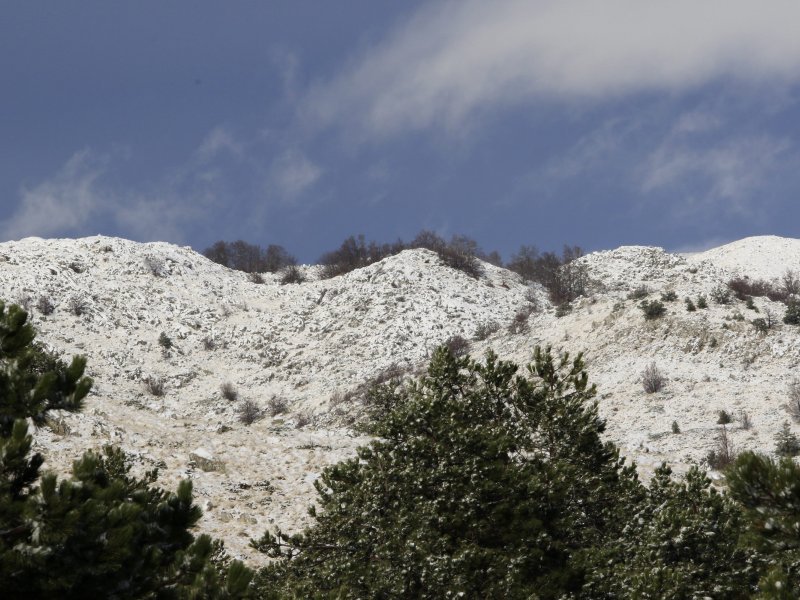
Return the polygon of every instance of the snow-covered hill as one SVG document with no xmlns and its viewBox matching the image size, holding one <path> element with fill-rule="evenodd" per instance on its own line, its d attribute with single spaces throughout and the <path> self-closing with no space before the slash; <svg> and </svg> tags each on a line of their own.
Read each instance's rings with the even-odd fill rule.
<svg viewBox="0 0 800 600">
<path fill-rule="evenodd" d="M 749 322 L 769 310 L 782 317 L 783 305 L 756 298 L 757 314 L 738 301 L 722 306 L 709 299 L 712 291 L 734 275 L 773 279 L 790 269 L 800 271 L 800 240 L 771 237 L 750 238 L 685 258 L 654 248 L 628 246 L 582 258 L 592 280 L 592 294 L 575 302 L 569 315 L 558 318 L 541 288 L 524 286 L 517 275 L 487 264 L 484 277 L 476 279 L 442 265 L 435 253 L 411 249 L 365 268 L 328 280 L 314 280 L 315 267 L 305 267 L 311 282 L 283 286 L 270 274 L 262 284 L 208 261 L 190 249 L 162 243 L 140 244 L 115 238 L 97 237 L 75 240 L 28 239 L 0 244 L 0 283 L 3 299 L 28 304 L 41 341 L 60 352 L 87 354 L 95 387 L 83 415 L 65 415 L 35 436 L 52 469 L 63 470 L 85 449 L 113 442 L 136 456 L 143 466 L 160 465 L 164 485 L 173 486 L 180 477 L 192 477 L 199 502 L 207 507 L 201 528 L 223 539 L 234 554 L 248 556 L 248 539 L 275 525 L 291 531 L 301 526 L 314 496 L 313 482 L 323 466 L 349 456 L 363 440 L 342 425 L 357 406 L 330 403 L 393 365 L 410 370 L 421 368 L 433 347 L 454 335 L 473 338 L 477 329 L 494 323 L 500 327 L 487 340 L 472 342 L 472 353 L 478 357 L 490 346 L 505 358 L 526 362 L 535 343 L 572 351 L 586 350 L 591 379 L 598 384 L 600 412 L 608 420 L 608 435 L 647 473 L 663 460 L 680 469 L 703 458 L 715 444 L 718 410 L 748 415 L 753 427 L 727 426 L 735 447 L 770 451 L 786 415 L 786 390 L 800 360 L 800 329 L 780 323 L 766 335 L 758 334 Z M 678 295 L 662 319 L 647 322 L 629 292 L 644 284 L 653 300 L 668 290 Z M 250 399 L 263 408 L 285 399 L 288 411 L 246 426 L 237 419 L 237 406 Z M 646 395 L 641 384 L 641 371 L 654 361 L 669 381 L 662 392 Z M 527 332 L 511 334 L 506 327 L 518 312 L 536 305 Z M 686 312 L 683 297 L 708 296 L 709 309 Z M 164 381 L 165 395 L 156 397 L 145 388 L 147 379 Z M 225 400 L 219 386 L 231 383 L 239 399 Z M 46 316 L 36 306 L 43 297 L 55 306 Z M 167 351 L 158 342 L 162 331 L 173 343 Z M 674 420 L 682 433 L 671 433 Z"/>
</svg>

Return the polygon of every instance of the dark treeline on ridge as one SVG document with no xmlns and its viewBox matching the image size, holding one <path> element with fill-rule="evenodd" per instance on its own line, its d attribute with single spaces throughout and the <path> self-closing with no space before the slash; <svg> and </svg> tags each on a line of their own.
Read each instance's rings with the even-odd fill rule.
<svg viewBox="0 0 800 600">
<path fill-rule="evenodd" d="M 391 243 L 368 242 L 364 235 L 350 236 L 336 249 L 324 253 L 317 261 L 323 267 L 321 276 L 327 278 L 337 276 L 369 265 L 408 249 L 423 248 L 437 253 L 444 264 L 478 279 L 482 274 L 481 261 L 506 268 L 519 274 L 525 281 L 538 282 L 548 290 L 552 301 L 558 305 L 570 301 L 585 292 L 586 271 L 573 262 L 585 254 L 580 246 L 565 246 L 561 254 L 549 251 L 541 252 L 533 245 L 522 245 L 506 264 L 497 251 L 485 252 L 474 239 L 463 235 L 453 235 L 448 241 L 432 231 L 422 230 L 409 243 L 399 239 Z M 219 241 L 202 252 L 207 258 L 229 268 L 250 273 L 285 271 L 296 265 L 296 259 L 281 246 L 270 245 L 265 248 L 239 240 L 234 242 Z"/>
</svg>

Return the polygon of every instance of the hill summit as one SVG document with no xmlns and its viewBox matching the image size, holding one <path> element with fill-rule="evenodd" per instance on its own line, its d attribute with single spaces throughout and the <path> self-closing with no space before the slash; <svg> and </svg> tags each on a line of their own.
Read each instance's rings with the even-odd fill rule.
<svg viewBox="0 0 800 600">
<path fill-rule="evenodd" d="M 589 292 L 566 308 L 551 305 L 546 290 L 504 269 L 486 263 L 479 279 L 447 267 L 429 250 L 408 250 L 338 277 L 320 280 L 317 266 L 301 267 L 309 281 L 281 286 L 278 275 L 264 274 L 262 284 L 248 274 L 223 268 L 191 250 L 164 243 L 140 243 L 100 236 L 91 238 L 48 240 L 33 238 L 0 244 L 0 282 L 6 300 L 27 306 L 42 343 L 58 353 L 88 355 L 88 372 L 97 382 L 83 415 L 59 415 L 37 437 L 52 469 L 64 471 L 83 450 L 112 443 L 133 454 L 142 467 L 158 466 L 167 482 L 190 476 L 206 513 L 201 527 L 224 540 L 232 553 L 247 557 L 247 540 L 276 525 L 291 532 L 304 522 L 307 506 L 314 498 L 313 483 L 323 466 L 350 456 L 363 441 L 350 426 L 363 410 L 360 399 L 368 383 L 390 375 L 414 376 L 437 345 L 456 339 L 475 356 L 492 347 L 501 357 L 527 363 L 535 344 L 585 354 L 591 379 L 598 384 L 600 413 L 608 422 L 607 434 L 636 462 L 645 477 L 664 460 L 680 471 L 692 462 L 701 462 L 716 445 L 721 410 L 733 420 L 725 428 L 734 447 L 772 452 L 776 433 L 791 416 L 786 408 L 794 370 L 800 360 L 800 328 L 780 322 L 786 305 L 763 295 L 740 301 L 726 286 L 733 278 L 780 283 L 788 271 L 800 270 L 800 240 L 769 236 L 748 238 L 700 253 L 680 256 L 657 248 L 628 246 L 579 258 L 590 279 Z M 661 390 L 647 393 L 642 376 L 654 364 L 663 379 Z M 665 313 L 658 319 L 647 319 L 641 303 L 662 302 Z M 754 319 L 773 320 L 766 331 L 753 325 Z"/>
</svg>

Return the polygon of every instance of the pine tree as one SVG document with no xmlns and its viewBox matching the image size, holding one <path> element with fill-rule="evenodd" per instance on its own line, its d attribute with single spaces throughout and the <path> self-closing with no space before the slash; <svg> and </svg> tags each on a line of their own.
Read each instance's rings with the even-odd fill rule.
<svg viewBox="0 0 800 600">
<path fill-rule="evenodd" d="M 393 407 L 372 425 L 376 439 L 358 451 L 358 456 L 326 469 L 317 484 L 319 510 L 312 510 L 314 525 L 299 535 L 267 534 L 253 545 L 279 559 L 259 574 L 259 584 L 293 597 L 441 598 L 445 597 L 552 598 L 579 593 L 598 561 L 605 561 L 607 543 L 620 537 L 629 510 L 643 490 L 632 467 L 624 467 L 615 447 L 599 438 L 604 429 L 581 357 L 555 359 L 549 350 L 537 350 L 525 375 L 518 374 L 518 367 L 489 353 L 484 363 L 453 356 L 443 347 L 434 354 L 426 377 L 405 387 L 380 387 L 376 403 Z"/>
<path fill-rule="evenodd" d="M 189 530 L 202 515 L 192 500 L 190 481 L 181 482 L 176 493 L 167 492 L 155 486 L 157 471 L 148 472 L 144 478 L 131 477 L 129 459 L 119 450 L 107 447 L 102 454 L 88 452 L 73 464 L 73 479 L 58 480 L 55 475 L 38 473 L 44 459 L 37 453 L 31 453 L 33 440 L 26 419 L 38 425 L 44 424 L 48 411 L 59 409 L 74 412 L 80 409 L 93 381 L 84 376 L 85 360 L 77 356 L 68 367 L 33 344 L 34 333 L 22 308 L 0 304 L 0 589 L 6 597 L 111 598 L 241 597 L 247 594 L 252 573 L 240 563 L 221 560 L 225 568 L 218 568 L 220 546 L 204 535 L 195 539 Z"/>
<path fill-rule="evenodd" d="M 783 458 L 778 461 L 748 451 L 739 456 L 728 474 L 730 494 L 743 506 L 748 517 L 749 533 L 746 543 L 760 554 L 761 579 L 758 586 L 760 593 L 756 598 L 773 600 L 792 599 L 800 597 L 800 503 L 800 467 L 790 458 Z"/>
<path fill-rule="evenodd" d="M 781 429 L 776 435 L 776 440 L 775 453 L 780 456 L 787 457 L 793 457 L 800 454 L 800 439 L 792 431 L 788 421 L 784 421 Z"/>
<path fill-rule="evenodd" d="M 625 530 L 608 563 L 593 573 L 593 583 L 585 589 L 591 598 L 660 598 L 681 599 L 704 598 L 726 600 L 749 598 L 757 580 L 757 574 L 752 565 L 753 551 L 739 544 L 745 521 L 741 509 L 729 498 L 710 487 L 711 481 L 696 467 L 691 468 L 682 481 L 672 480 L 671 470 L 665 464 L 654 473 L 644 500 L 640 502 L 628 520 Z"/>
</svg>

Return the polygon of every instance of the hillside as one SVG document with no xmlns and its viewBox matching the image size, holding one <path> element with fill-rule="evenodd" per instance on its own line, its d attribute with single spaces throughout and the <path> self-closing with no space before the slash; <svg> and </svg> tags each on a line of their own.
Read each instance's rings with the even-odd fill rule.
<svg viewBox="0 0 800 600">
<path fill-rule="evenodd" d="M 211 262 L 190 249 L 162 243 L 140 244 L 115 238 L 97 237 L 75 240 L 28 239 L 0 244 L 0 281 L 5 299 L 28 304 L 41 341 L 62 354 L 86 353 L 96 385 L 83 415 L 65 415 L 36 435 L 52 469 L 65 470 L 82 449 L 113 443 L 136 455 L 143 466 L 159 465 L 167 485 L 182 477 L 193 477 L 198 502 L 206 507 L 202 528 L 225 540 L 233 554 L 248 556 L 248 539 L 275 525 L 291 531 L 300 526 L 314 497 L 313 482 L 323 466 L 350 455 L 362 440 L 345 426 L 360 407 L 354 402 L 331 403 L 391 367 L 412 371 L 423 367 L 432 348 L 454 335 L 473 338 L 477 328 L 495 323 L 500 327 L 485 341 L 472 341 L 472 355 L 479 356 L 491 346 L 503 357 L 526 363 L 536 343 L 571 351 L 585 350 L 591 379 L 598 384 L 600 412 L 608 420 L 608 434 L 640 467 L 643 477 L 664 460 L 681 470 L 692 461 L 700 461 L 715 444 L 718 410 L 749 415 L 753 427 L 746 429 L 737 421 L 727 427 L 735 447 L 769 451 L 786 416 L 786 389 L 800 358 L 800 329 L 780 323 L 764 336 L 748 322 L 770 310 L 781 317 L 784 305 L 761 298 L 754 299 L 758 314 L 736 301 L 724 306 L 711 301 L 711 292 L 734 275 L 773 279 L 790 269 L 800 270 L 800 240 L 771 237 L 750 238 L 688 257 L 646 247 L 624 247 L 583 257 L 591 279 L 591 295 L 575 302 L 571 313 L 559 318 L 539 287 L 528 288 L 515 274 L 488 264 L 479 280 L 442 265 L 435 253 L 410 249 L 365 268 L 328 280 L 314 281 L 315 267 L 304 267 L 311 282 L 283 286 L 268 274 L 263 284 Z M 652 299 L 669 290 L 678 294 L 664 318 L 648 322 L 629 293 L 644 284 Z M 265 409 L 283 398 L 289 410 L 246 426 L 236 418 L 240 401 L 253 400 Z M 654 361 L 668 379 L 663 391 L 646 395 L 641 384 L 641 371 Z M 527 332 L 512 334 L 506 328 L 518 311 L 534 306 Z M 686 312 L 683 297 L 708 296 L 709 309 Z M 156 397 L 146 389 L 147 379 L 164 381 L 165 395 Z M 219 386 L 231 382 L 240 399 L 225 400 Z M 51 300 L 55 310 L 48 316 L 36 307 L 41 297 Z M 167 350 L 158 343 L 162 331 L 173 343 Z M 670 431 L 674 420 L 682 433 Z"/>
</svg>

